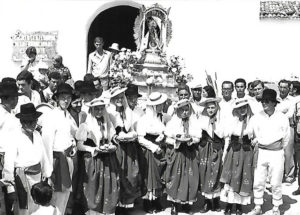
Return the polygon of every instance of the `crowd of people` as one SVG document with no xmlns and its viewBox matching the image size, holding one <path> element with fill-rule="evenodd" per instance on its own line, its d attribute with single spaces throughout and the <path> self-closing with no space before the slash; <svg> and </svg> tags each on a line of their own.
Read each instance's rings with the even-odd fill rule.
<svg viewBox="0 0 300 215">
<path fill-rule="evenodd" d="M 220 201 L 225 202 L 224 214 L 243 214 L 243 205 L 250 205 L 253 199 L 255 206 L 249 214 L 254 215 L 262 214 L 263 197 L 265 189 L 271 188 L 273 208 L 269 213 L 275 215 L 280 215 L 279 207 L 282 203 L 282 182 L 294 183 L 298 172 L 298 184 L 300 175 L 296 168 L 300 160 L 300 126 L 299 122 L 300 82 L 296 81 L 281 80 L 278 84 L 278 91 L 267 87 L 263 81 L 256 80 L 247 84 L 244 79 L 239 78 L 232 82 L 228 80 L 222 83 L 222 96 L 219 98 L 212 86 L 201 86 L 196 79 L 187 84 L 179 84 L 177 90 L 178 99 L 172 102 L 165 93 L 153 92 L 143 101 L 136 85 L 121 86 L 116 82 L 109 80 L 110 52 L 103 49 L 104 39 L 97 37 L 94 43 L 96 50 L 89 55 L 89 64 L 87 73 L 82 80 L 74 82 L 68 68 L 63 65 L 61 56 L 55 56 L 53 65 L 46 70 L 35 70 L 36 49 L 30 46 L 26 52 L 27 56 L 16 79 L 9 77 L 3 78 L 0 84 L 0 145 L 1 171 L 0 214 L 32 214 L 36 215 L 83 214 L 129 214 L 138 200 L 143 199 L 143 209 L 149 214 L 164 210 L 162 203 L 164 198 L 171 203 L 171 214 L 175 215 L 182 211 L 191 215 L 191 205 L 195 204 L 200 194 L 205 198 L 204 205 L 200 206 L 200 212 L 221 211 Z M 298 188 L 292 195 L 300 195 L 300 183 Z M 114 45 L 114 51 L 118 51 L 118 47 Z"/>
</svg>

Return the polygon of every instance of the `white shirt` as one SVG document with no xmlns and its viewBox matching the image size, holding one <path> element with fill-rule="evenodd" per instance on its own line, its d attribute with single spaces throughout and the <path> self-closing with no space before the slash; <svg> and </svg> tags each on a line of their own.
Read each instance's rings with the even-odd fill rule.
<svg viewBox="0 0 300 215">
<path fill-rule="evenodd" d="M 43 90 L 43 94 L 46 101 L 46 102 L 50 102 L 48 101 L 52 100 L 52 95 L 53 97 L 54 92 L 51 91 L 49 85 L 47 88 Z"/>
<path fill-rule="evenodd" d="M 262 111 L 256 114 L 250 119 L 249 126 L 249 130 L 250 136 L 251 136 L 257 139 L 258 143 L 264 145 L 269 145 L 277 141 L 282 140 L 282 146 L 285 147 L 288 143 L 290 132 L 289 122 L 288 118 L 281 112 L 276 110 L 275 111 L 271 116 L 267 115 L 264 111 Z"/>
<path fill-rule="evenodd" d="M 232 116 L 232 112 L 235 99 L 234 101 L 233 97 L 231 100 L 227 101 L 226 102 L 224 98 L 221 98 L 223 99 L 219 102 L 220 110 L 220 117 L 222 121 L 226 121 L 227 120 Z"/>
<path fill-rule="evenodd" d="M 53 164 L 53 151 L 64 152 L 68 148 L 73 145 L 74 146 L 76 145 L 75 140 L 74 134 L 76 134 L 77 126 L 74 125 L 72 117 L 68 111 L 64 111 L 57 107 L 56 107 L 46 116 L 48 117 L 43 120 L 42 136 L 47 155 L 49 159 L 51 164 Z"/>
<path fill-rule="evenodd" d="M 39 207 L 36 211 L 31 214 L 32 215 L 61 215 L 61 214 L 58 208 L 51 205 L 47 206 L 43 206 L 39 205 Z"/>
<path fill-rule="evenodd" d="M 1 104 L 0 107 L 0 147 L 0 151 L 3 152 L 5 151 L 6 146 L 10 144 L 10 143 L 9 139 L 5 139 L 6 135 L 10 132 L 10 133 L 14 133 L 15 129 L 16 131 L 18 130 L 22 127 L 21 126 L 19 119 L 5 109 L 4 108 Z"/>
<path fill-rule="evenodd" d="M 32 90 L 31 93 L 31 99 L 28 97 L 24 95 L 19 96 L 18 101 L 18 103 L 13 112 L 15 113 L 19 113 L 20 111 L 20 109 L 21 105 L 29 103 L 33 103 L 36 108 L 40 103 L 41 105 L 41 98 L 39 92 L 38 92 L 34 90 Z"/>
<path fill-rule="evenodd" d="M 254 115 L 261 112 L 262 111 L 263 111 L 262 103 L 258 101 L 254 98 L 255 99 L 249 100 L 249 104 Z"/>
<path fill-rule="evenodd" d="M 100 54 L 96 51 L 93 52 L 89 54 L 88 63 L 88 69 L 87 73 L 90 73 L 94 75 L 94 77 L 97 77 L 104 78 L 108 76 L 108 70 L 109 72 L 111 54 L 109 51 L 103 50 L 103 55 L 98 55 Z"/>
<path fill-rule="evenodd" d="M 293 116 L 295 109 L 295 103 L 296 99 L 293 97 L 289 95 L 287 97 L 283 99 L 280 97 L 276 98 L 281 102 L 277 104 L 276 109 L 276 110 L 280 111 L 285 114 L 288 118 L 291 118 Z"/>
<path fill-rule="evenodd" d="M 4 158 L 4 162 L 3 177 L 9 180 L 13 180 L 14 176 L 14 168 L 19 168 L 17 167 L 23 168 L 27 167 L 41 163 L 43 176 L 47 177 L 51 177 L 52 168 L 49 163 L 47 157 L 43 144 L 41 135 L 36 131 L 33 132 L 33 142 L 20 130 L 17 132 L 7 134 L 9 137 L 10 143 L 6 150 Z"/>
</svg>

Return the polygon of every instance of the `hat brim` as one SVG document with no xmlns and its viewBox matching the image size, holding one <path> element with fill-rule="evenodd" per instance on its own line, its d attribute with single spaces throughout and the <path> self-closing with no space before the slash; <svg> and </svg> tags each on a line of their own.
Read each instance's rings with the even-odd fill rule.
<svg viewBox="0 0 300 215">
<path fill-rule="evenodd" d="M 207 98 L 202 102 L 199 103 L 200 106 L 206 106 L 207 103 L 215 102 L 219 103 L 222 99 L 218 97 L 216 98 Z"/>
<path fill-rule="evenodd" d="M 110 98 L 112 98 L 120 94 L 125 92 L 127 89 L 128 88 L 124 88 L 116 91 L 112 94 L 110 94 Z"/>
<path fill-rule="evenodd" d="M 155 106 L 156 105 L 162 104 L 167 101 L 168 98 L 166 94 L 162 94 L 161 98 L 155 101 L 152 101 L 148 99 L 147 101 L 147 105 L 151 106 Z"/>
<path fill-rule="evenodd" d="M 249 105 L 249 102 L 244 102 L 246 103 L 242 103 L 234 106 L 233 109 L 236 109 L 246 105 Z"/>
<path fill-rule="evenodd" d="M 120 52 L 121 51 L 114 48 L 110 47 L 107 49 L 110 51 L 116 52 Z"/>
<path fill-rule="evenodd" d="M 109 101 L 103 100 L 103 102 L 98 101 L 100 102 L 96 102 L 90 101 L 92 102 L 87 102 L 85 105 L 89 107 L 102 106 L 108 105 L 109 103 Z"/>
<path fill-rule="evenodd" d="M 15 115 L 16 117 L 22 120 L 35 120 L 39 118 L 42 114 L 42 112 L 36 111 L 35 113 L 29 114 L 25 114 L 19 113 Z"/>
</svg>

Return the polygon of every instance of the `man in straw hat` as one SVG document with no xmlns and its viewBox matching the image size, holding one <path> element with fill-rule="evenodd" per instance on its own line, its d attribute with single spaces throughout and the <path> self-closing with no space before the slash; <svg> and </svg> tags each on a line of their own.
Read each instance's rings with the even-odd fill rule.
<svg viewBox="0 0 300 215">
<path fill-rule="evenodd" d="M 272 202 L 274 206 L 270 214 L 276 215 L 280 215 L 279 206 L 283 203 L 282 198 L 282 183 L 284 168 L 284 149 L 288 143 L 290 133 L 289 126 L 289 120 L 284 114 L 279 111 L 276 111 L 276 106 L 278 103 L 276 90 L 271 89 L 265 89 L 262 94 L 261 103 L 262 103 L 263 111 L 255 114 L 251 119 L 249 123 L 249 127 L 250 135 L 253 139 L 253 143 L 256 146 L 258 155 L 256 163 L 257 162 L 254 174 L 254 183 L 253 188 L 255 208 L 249 214 L 254 215 L 262 214 L 261 207 L 263 203 L 263 196 L 268 174 L 270 175 L 270 182 L 272 189 Z"/>
<path fill-rule="evenodd" d="M 52 183 L 54 183 L 54 192 L 52 200 L 52 203 L 57 206 L 62 214 L 64 214 L 69 197 L 72 186 L 73 161 L 72 159 L 76 152 L 75 147 L 76 144 L 75 139 L 76 127 L 73 122 L 72 116 L 70 114 L 67 110 L 72 100 L 72 95 L 73 89 L 70 85 L 63 83 L 58 86 L 56 93 L 53 96 L 57 103 L 57 107 L 54 108 L 51 113 L 49 113 L 43 124 L 42 132 L 43 140 L 50 163 L 53 168 L 53 172 L 51 178 Z"/>
</svg>

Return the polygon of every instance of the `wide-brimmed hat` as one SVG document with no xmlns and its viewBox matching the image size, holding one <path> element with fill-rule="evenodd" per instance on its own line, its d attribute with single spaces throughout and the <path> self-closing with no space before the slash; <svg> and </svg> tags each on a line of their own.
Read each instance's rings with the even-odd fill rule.
<svg viewBox="0 0 300 215">
<path fill-rule="evenodd" d="M 16 114 L 15 116 L 20 119 L 25 120 L 35 120 L 39 118 L 42 114 L 42 113 L 38 111 L 37 112 L 35 107 L 32 103 L 29 103 L 21 105 L 20 109 L 20 113 Z"/>
<path fill-rule="evenodd" d="M 147 100 L 147 105 L 151 105 L 153 106 L 157 105 L 162 104 L 168 99 L 167 95 L 164 93 L 156 92 L 154 92 L 150 94 L 148 99 Z"/>
<path fill-rule="evenodd" d="M 138 91 L 138 86 L 133 84 L 128 84 L 127 87 L 127 91 L 126 89 L 125 94 L 126 96 L 135 95 L 139 97 L 142 97 L 141 93 L 140 95 Z"/>
<path fill-rule="evenodd" d="M 112 43 L 110 47 L 108 49 L 111 51 L 115 51 L 119 52 L 120 51 L 119 48 L 119 44 L 117 43 Z"/>
<path fill-rule="evenodd" d="M 198 104 L 201 106 L 206 106 L 207 102 L 208 103 L 214 102 L 219 103 L 222 99 L 218 97 L 214 98 L 216 97 L 208 97 L 210 98 L 206 98 L 201 102 Z"/>
<path fill-rule="evenodd" d="M 187 99 L 181 99 L 183 100 L 179 100 L 175 105 L 176 110 L 177 109 L 185 106 L 190 104 L 190 101 Z"/>
<path fill-rule="evenodd" d="M 234 103 L 233 105 L 233 109 L 237 109 L 238 108 L 249 104 L 249 103 L 248 99 L 244 98 L 237 98 Z"/>
<path fill-rule="evenodd" d="M 73 89 L 70 85 L 65 83 L 60 83 L 62 84 L 59 84 L 55 93 L 54 93 L 52 97 L 55 98 L 57 98 L 58 95 L 63 94 L 68 94 L 72 95 L 73 93 Z"/>
<path fill-rule="evenodd" d="M 248 105 L 248 108 L 250 108 L 250 112 L 252 112 L 251 107 L 250 107 L 248 99 L 244 98 L 237 98 L 234 103 L 233 106 L 232 113 L 234 117 L 235 115 L 236 117 L 238 108 L 242 107 L 246 105 Z"/>
<path fill-rule="evenodd" d="M 0 97 L 19 97 L 17 96 L 21 95 L 23 95 L 18 92 L 18 88 L 16 84 L 17 83 L 9 82 L 1 82 L 0 85 Z"/>
<path fill-rule="evenodd" d="M 78 86 L 78 91 L 81 93 L 94 93 L 98 91 L 95 87 L 94 83 L 92 82 L 94 81 L 83 81 L 82 83 L 81 81 L 79 88 Z"/>
<path fill-rule="evenodd" d="M 109 89 L 110 97 L 111 98 L 112 98 L 126 91 L 127 89 L 127 87 L 123 88 L 119 87 L 121 86 L 116 86 L 116 87 Z"/>
<path fill-rule="evenodd" d="M 188 86 L 191 88 L 189 89 L 195 89 L 202 88 L 202 85 L 198 82 L 200 81 L 193 81 L 189 83 L 188 82 Z"/>
<path fill-rule="evenodd" d="M 262 96 L 261 101 L 267 100 L 272 101 L 277 103 L 281 103 L 277 100 L 277 92 L 275 90 L 271 89 L 264 89 Z"/>
<path fill-rule="evenodd" d="M 91 107 L 105 105 L 109 104 L 109 100 L 104 98 L 101 96 L 97 98 L 96 98 L 91 101 L 86 103 L 86 106 Z"/>
</svg>

